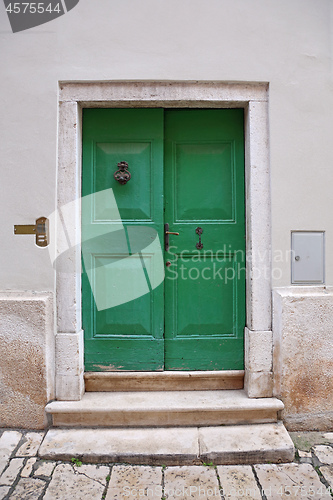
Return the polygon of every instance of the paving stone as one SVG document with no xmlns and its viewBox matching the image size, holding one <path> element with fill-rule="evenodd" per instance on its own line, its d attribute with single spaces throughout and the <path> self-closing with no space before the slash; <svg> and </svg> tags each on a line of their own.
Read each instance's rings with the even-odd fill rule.
<svg viewBox="0 0 333 500">
<path fill-rule="evenodd" d="M 189 498 L 202 500 L 207 499 L 220 499 L 219 485 L 215 469 L 214 467 L 194 466 L 185 466 L 181 467 L 170 467 L 165 470 L 164 477 L 164 497 L 171 500 L 178 499 L 185 499 Z"/>
<path fill-rule="evenodd" d="M 333 432 L 330 432 L 323 434 L 323 437 L 329 441 L 333 442 Z"/>
<path fill-rule="evenodd" d="M 105 488 L 106 478 L 109 472 L 109 468 L 104 466 L 100 467 L 92 465 L 82 466 L 80 473 L 69 464 L 61 464 L 56 466 L 50 483 L 44 496 L 44 500 L 62 500 L 66 499 L 77 500 L 81 500 L 85 498 L 89 498 L 89 500 L 100 500 Z M 91 479 L 95 476 L 97 479 Z M 102 476 L 104 479 L 102 483 Z"/>
<path fill-rule="evenodd" d="M 315 454 L 318 459 L 318 460 L 324 464 L 333 465 L 333 448 L 329 446 L 321 445 L 317 446 L 316 445 L 313 449 Z"/>
<path fill-rule="evenodd" d="M 158 467 L 140 466 L 129 466 L 121 465 L 112 467 L 111 477 L 107 493 L 106 500 L 113 500 L 122 499 L 127 497 L 132 499 L 145 497 L 154 500 L 160 500 L 162 496 L 162 469 Z"/>
<path fill-rule="evenodd" d="M 29 477 L 32 471 L 32 469 L 37 459 L 36 457 L 32 457 L 28 459 L 25 466 L 24 467 L 21 472 L 21 477 Z"/>
<path fill-rule="evenodd" d="M 16 456 L 23 457 L 36 455 L 39 447 L 41 443 L 44 436 L 44 433 L 34 432 L 29 432 L 31 433 L 27 433 L 24 437 L 24 442 L 20 447 L 16 453 Z"/>
<path fill-rule="evenodd" d="M 299 464 L 293 463 L 291 464 L 271 465 L 263 464 L 254 466 L 255 470 L 264 493 L 269 500 L 286 500 L 292 498 L 300 498 L 308 500 L 312 499 L 319 500 L 326 498 L 325 493 L 326 489 L 311 464 Z"/>
<path fill-rule="evenodd" d="M 8 493 L 10 489 L 10 487 L 8 486 L 0 486 L 0 500 L 4 499 L 5 497 Z"/>
<path fill-rule="evenodd" d="M 44 481 L 38 479 L 28 478 L 21 478 L 17 484 L 14 492 L 10 496 L 10 500 L 37 500 L 43 492 L 45 488 L 46 484 Z"/>
<path fill-rule="evenodd" d="M 56 462 L 52 461 L 43 461 L 39 462 L 34 472 L 33 476 L 37 477 L 42 476 L 46 477 L 51 476 L 52 473 L 56 465 Z"/>
<path fill-rule="evenodd" d="M 298 432 L 288 432 L 295 445 L 298 450 L 310 451 L 313 446 L 323 444 L 329 444 L 330 440 L 326 438 L 324 433 L 317 431 L 302 431 Z"/>
<path fill-rule="evenodd" d="M 232 499 L 238 498 L 261 499 L 261 494 L 252 470 L 251 466 L 245 465 L 241 465 L 237 466 L 218 466 L 217 469 L 222 489 L 222 493 L 225 499 L 234 498 Z"/>
<path fill-rule="evenodd" d="M 312 456 L 311 452 L 301 451 L 303 450 L 298 450 L 299 457 L 302 458 L 310 458 L 311 460 Z"/>
<path fill-rule="evenodd" d="M 325 479 L 328 483 L 329 484 L 331 489 L 333 490 L 333 465 L 326 465 L 328 466 L 324 466 L 320 467 L 320 470 L 323 475 Z"/>
<path fill-rule="evenodd" d="M 3 473 L 0 478 L 0 484 L 3 485 L 7 485 L 11 486 L 17 477 L 19 473 L 23 466 L 24 460 L 23 458 L 15 458 L 10 461 L 8 468 L 3 472 Z"/>
<path fill-rule="evenodd" d="M 74 465 L 73 467 L 75 472 L 78 474 L 83 474 L 89 478 L 96 481 L 102 483 L 105 487 L 107 482 L 106 477 L 110 475 L 110 469 L 108 466 L 84 465 L 79 466 L 79 467 Z"/>
<path fill-rule="evenodd" d="M 12 453 L 18 444 L 22 436 L 21 432 L 15 431 L 4 431 L 0 438 L 0 475 L 7 465 L 10 457 Z"/>
</svg>

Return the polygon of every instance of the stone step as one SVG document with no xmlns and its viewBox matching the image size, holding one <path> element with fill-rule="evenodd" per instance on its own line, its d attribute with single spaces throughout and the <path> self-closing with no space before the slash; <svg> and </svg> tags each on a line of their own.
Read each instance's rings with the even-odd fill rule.
<svg viewBox="0 0 333 500">
<path fill-rule="evenodd" d="M 131 391 L 168 391 L 213 390 L 235 390 L 244 388 L 244 371 L 240 370 L 234 370 L 232 371 L 174 371 L 152 372 L 86 372 L 84 376 L 85 380 L 85 388 L 87 392 Z"/>
<path fill-rule="evenodd" d="M 273 398 L 249 399 L 243 390 L 215 390 L 213 391 L 159 391 L 137 392 L 86 392 L 81 401 L 53 401 L 46 406 L 46 412 L 52 415 L 53 426 L 111 426 L 115 427 L 152 426 L 201 426 L 277 422 L 278 412 L 285 407 L 280 400 Z"/>
<path fill-rule="evenodd" d="M 292 461 L 294 456 L 294 447 L 290 437 L 282 423 L 208 427 L 135 428 L 123 429 L 49 429 L 38 453 L 42 459 L 61 460 L 70 460 L 74 458 L 87 462 L 98 463 L 109 463 L 124 462 L 133 464 L 166 465 L 185 465 L 206 463 L 221 464 L 255 464 L 269 462 L 276 463 Z"/>
</svg>

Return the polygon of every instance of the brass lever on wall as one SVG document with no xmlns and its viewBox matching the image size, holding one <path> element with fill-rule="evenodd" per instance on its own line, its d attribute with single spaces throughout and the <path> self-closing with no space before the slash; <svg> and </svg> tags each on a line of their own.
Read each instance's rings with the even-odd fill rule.
<svg viewBox="0 0 333 500">
<path fill-rule="evenodd" d="M 168 251 L 169 249 L 169 236 L 170 234 L 175 235 L 179 235 L 179 233 L 177 232 L 170 232 L 169 229 L 169 225 L 167 222 L 164 226 L 165 236 L 165 251 Z"/>
</svg>

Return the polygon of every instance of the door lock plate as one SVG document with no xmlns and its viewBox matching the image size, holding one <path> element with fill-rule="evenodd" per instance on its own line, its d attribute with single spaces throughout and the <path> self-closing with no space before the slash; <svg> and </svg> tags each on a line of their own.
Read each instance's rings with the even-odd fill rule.
<svg viewBox="0 0 333 500">
<path fill-rule="evenodd" d="M 14 235 L 31 234 L 35 234 L 36 238 L 36 245 L 40 247 L 44 247 L 48 246 L 49 242 L 49 220 L 45 217 L 39 217 L 36 221 L 35 225 L 14 225 Z"/>
</svg>

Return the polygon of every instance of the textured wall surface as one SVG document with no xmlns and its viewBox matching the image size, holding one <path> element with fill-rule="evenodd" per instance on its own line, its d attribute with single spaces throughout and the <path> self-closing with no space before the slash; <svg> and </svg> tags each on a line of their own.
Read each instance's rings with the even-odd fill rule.
<svg viewBox="0 0 333 500">
<path fill-rule="evenodd" d="M 52 295 L 48 293 L 40 294 L 10 292 L 12 293 L 0 293 L 0 427 L 20 427 L 38 429 L 45 427 L 46 421 L 44 408 L 47 402 L 54 398 L 54 347 Z"/>
<path fill-rule="evenodd" d="M 274 310 L 273 319 L 274 353 L 273 357 L 274 369 L 274 391 L 276 396 L 281 397 L 285 405 L 283 417 L 289 430 L 331 430 L 333 425 L 333 287 L 315 289 L 303 288 L 299 289 L 295 288 L 276 289 L 273 293 L 273 306 Z"/>
</svg>

